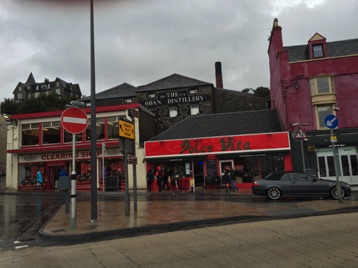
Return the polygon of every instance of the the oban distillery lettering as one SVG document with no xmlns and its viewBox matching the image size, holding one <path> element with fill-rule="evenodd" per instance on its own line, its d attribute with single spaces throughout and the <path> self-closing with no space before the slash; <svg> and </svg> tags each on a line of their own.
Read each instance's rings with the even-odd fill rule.
<svg viewBox="0 0 358 268">
<path fill-rule="evenodd" d="M 214 147 L 212 144 L 206 145 L 201 144 L 201 140 L 195 140 L 191 142 L 190 140 L 184 140 L 181 144 L 181 146 L 182 150 L 178 153 L 182 154 L 185 153 L 195 153 L 212 152 L 214 151 Z M 251 148 L 250 142 L 241 143 L 243 142 L 241 141 L 236 141 L 235 142 L 233 138 L 222 138 L 221 140 L 220 138 L 221 147 L 221 151 L 229 151 L 246 150 L 250 150 Z"/>
</svg>

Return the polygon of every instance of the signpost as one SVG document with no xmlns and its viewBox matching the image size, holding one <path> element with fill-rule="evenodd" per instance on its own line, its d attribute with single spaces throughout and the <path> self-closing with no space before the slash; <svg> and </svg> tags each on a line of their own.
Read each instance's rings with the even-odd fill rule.
<svg viewBox="0 0 358 268">
<path fill-rule="evenodd" d="M 61 124 L 68 132 L 72 133 L 72 161 L 71 184 L 71 229 L 76 229 L 76 176 L 75 163 L 76 165 L 75 158 L 75 134 L 81 133 L 81 132 L 85 131 L 88 125 L 88 118 L 86 113 L 82 109 L 73 107 L 67 109 L 62 113 L 61 118 Z"/>
<path fill-rule="evenodd" d="M 324 120 L 326 127 L 330 129 L 330 140 L 332 144 L 333 157 L 334 161 L 336 178 L 336 182 L 337 196 L 340 203 L 342 202 L 341 188 L 339 180 L 340 172 L 339 160 L 338 157 L 335 144 L 337 142 L 337 138 L 338 137 L 334 136 L 333 129 L 337 128 L 338 126 L 338 118 L 334 115 L 330 114 L 325 117 Z"/>
<path fill-rule="evenodd" d="M 300 128 L 296 128 L 292 133 L 293 138 L 297 140 L 298 139 L 300 140 L 302 159 L 303 171 L 305 174 L 306 170 L 305 160 L 304 153 L 304 147 L 303 143 L 304 139 L 307 139 L 307 136 L 304 130 Z"/>
</svg>

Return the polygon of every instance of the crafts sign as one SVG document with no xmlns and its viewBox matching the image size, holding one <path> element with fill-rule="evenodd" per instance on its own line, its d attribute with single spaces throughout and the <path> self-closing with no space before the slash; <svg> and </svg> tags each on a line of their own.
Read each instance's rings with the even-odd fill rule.
<svg viewBox="0 0 358 268">
<path fill-rule="evenodd" d="M 70 133 L 75 134 L 81 133 L 81 132 L 85 131 L 88 125 L 88 118 L 86 113 L 81 109 L 73 107 L 69 108 L 64 111 L 63 112 L 61 116 L 61 124 L 65 129 L 67 131 Z"/>
<path fill-rule="evenodd" d="M 220 154 L 229 153 L 242 153 L 262 151 L 281 150 L 290 150 L 289 136 L 288 132 L 281 132 L 277 133 L 271 133 L 247 135 L 214 137 L 179 140 L 149 141 L 145 142 L 145 158 L 151 158 L 169 156 L 198 155 Z"/>
</svg>

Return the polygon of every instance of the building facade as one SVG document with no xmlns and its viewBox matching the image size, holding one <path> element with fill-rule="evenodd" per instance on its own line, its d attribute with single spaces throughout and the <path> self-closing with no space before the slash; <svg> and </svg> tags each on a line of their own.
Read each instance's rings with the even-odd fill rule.
<svg viewBox="0 0 358 268">
<path fill-rule="evenodd" d="M 268 50 L 270 75 L 271 107 L 277 110 L 283 125 L 286 130 L 290 131 L 291 135 L 293 155 L 293 167 L 297 170 L 313 169 L 321 178 L 336 179 L 333 155 L 333 149 L 337 149 L 341 179 L 351 184 L 358 184 L 358 165 L 357 161 L 358 145 L 358 108 L 356 104 L 358 100 L 358 39 L 344 40 L 331 42 L 327 42 L 326 38 L 319 33 L 315 33 L 306 44 L 294 46 L 283 46 L 282 29 L 275 18 L 269 41 L 269 46 Z M 334 136 L 326 125 L 325 119 L 327 115 L 333 115 L 337 117 L 339 123 L 337 129 L 333 129 Z M 302 135 L 300 140 L 296 137 L 299 131 Z M 335 142 L 335 136 L 337 140 L 333 147 L 331 141 Z"/>
<path fill-rule="evenodd" d="M 241 174 L 241 183 L 250 182 L 254 179 L 261 178 L 275 170 L 292 170 L 291 148 L 289 135 L 287 131 L 283 131 L 277 114 L 275 110 L 260 110 L 258 111 L 246 111 L 242 112 L 199 115 L 195 117 L 188 117 L 176 125 L 145 143 L 145 156 L 147 167 L 155 170 L 159 167 L 167 169 L 170 175 L 179 171 L 183 178 L 195 178 L 195 186 L 210 185 L 214 184 L 221 186 L 225 166 L 231 166 Z"/>
<path fill-rule="evenodd" d="M 18 83 L 13 92 L 14 100 L 19 102 L 33 98 L 36 98 L 41 95 L 49 95 L 50 93 L 54 93 L 60 96 L 66 96 L 71 97 L 75 99 L 77 98 L 81 98 L 82 95 L 79 84 L 73 84 L 65 81 L 57 77 L 54 81 L 50 81 L 49 79 L 45 79 L 44 82 L 36 82 L 34 77 L 31 72 L 29 76 L 25 83 L 21 82 Z"/>
<path fill-rule="evenodd" d="M 89 123 L 85 131 L 75 135 L 76 147 L 76 166 L 72 168 L 72 155 L 73 135 L 65 130 L 61 118 L 63 111 L 58 111 L 16 115 L 12 115 L 12 123 L 7 125 L 7 174 L 6 187 L 10 189 L 26 189 L 33 190 L 36 183 L 35 178 L 36 171 L 40 171 L 44 176 L 46 190 L 56 190 L 56 183 L 61 169 L 65 169 L 69 175 L 75 168 L 77 179 L 77 188 L 90 190 L 91 167 L 92 167 L 90 150 L 91 144 L 90 108 L 84 108 L 85 113 L 89 116 Z M 145 177 L 145 168 L 143 158 L 143 146 L 139 146 L 147 139 L 154 136 L 153 128 L 147 126 L 154 124 L 154 115 L 138 104 L 96 107 L 96 137 L 92 137 L 96 140 L 97 153 L 97 160 L 95 164 L 97 168 L 97 188 L 101 189 L 103 177 L 116 176 L 119 169 L 128 173 L 129 178 L 133 178 L 133 168 L 125 169 L 125 162 L 123 158 L 123 145 L 119 141 L 119 119 L 125 119 L 132 120 L 134 127 L 134 153 L 137 158 L 136 172 L 138 180 L 137 184 L 138 188 L 145 188 L 146 184 Z M 130 118 L 128 113 L 134 109 L 139 117 Z M 132 187 L 131 179 L 128 187 Z"/>
</svg>

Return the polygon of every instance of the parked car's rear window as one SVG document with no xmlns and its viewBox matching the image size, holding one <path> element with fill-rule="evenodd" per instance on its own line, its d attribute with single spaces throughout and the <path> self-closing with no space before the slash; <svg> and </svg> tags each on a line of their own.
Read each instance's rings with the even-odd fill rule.
<svg viewBox="0 0 358 268">
<path fill-rule="evenodd" d="M 283 174 L 283 172 L 273 172 L 264 177 L 264 179 L 269 180 L 280 180 L 280 179 Z"/>
</svg>

